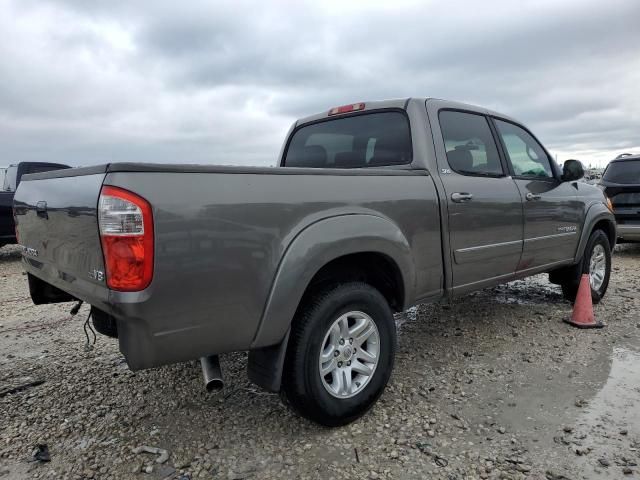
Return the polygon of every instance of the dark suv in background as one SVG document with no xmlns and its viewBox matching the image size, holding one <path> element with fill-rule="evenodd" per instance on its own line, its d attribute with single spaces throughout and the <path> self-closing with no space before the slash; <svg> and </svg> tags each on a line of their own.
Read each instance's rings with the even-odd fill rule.
<svg viewBox="0 0 640 480">
<path fill-rule="evenodd" d="M 609 163 L 603 174 L 603 177 L 599 184 L 607 197 L 611 199 L 617 224 L 617 231 L 619 242 L 640 242 L 640 154 L 621 154 Z"/>
</svg>

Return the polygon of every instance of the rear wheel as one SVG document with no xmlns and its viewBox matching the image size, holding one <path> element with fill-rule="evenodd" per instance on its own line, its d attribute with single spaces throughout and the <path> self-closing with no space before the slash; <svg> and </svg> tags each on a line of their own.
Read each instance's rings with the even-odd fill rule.
<svg viewBox="0 0 640 480">
<path fill-rule="evenodd" d="M 283 373 L 283 393 L 288 404 L 303 416 L 326 426 L 338 426 L 350 423 L 362 415 L 376 402 L 388 382 L 393 366 L 396 344 L 396 335 L 393 315 L 385 298 L 375 289 L 367 284 L 354 282 L 330 287 L 310 296 L 300 308 L 293 323 Z"/>
<path fill-rule="evenodd" d="M 611 265 L 611 253 L 609 239 L 605 232 L 601 230 L 595 230 L 590 236 L 585 249 L 584 254 L 573 274 L 568 276 L 561 284 L 564 297 L 572 302 L 575 301 L 579 285 L 582 272 L 588 273 L 590 282 L 593 303 L 598 303 L 604 296 L 607 290 L 610 277 Z"/>
</svg>

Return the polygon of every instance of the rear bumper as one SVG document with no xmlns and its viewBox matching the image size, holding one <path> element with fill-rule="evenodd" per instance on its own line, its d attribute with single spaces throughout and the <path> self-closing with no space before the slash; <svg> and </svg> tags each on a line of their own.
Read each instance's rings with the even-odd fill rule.
<svg viewBox="0 0 640 480">
<path fill-rule="evenodd" d="M 23 264 L 26 271 L 43 285 L 41 289 L 32 291 L 32 298 L 35 304 L 57 303 L 74 299 L 82 300 L 115 319 L 120 349 L 132 371 L 192 360 L 209 355 L 249 349 L 255 329 L 239 328 L 237 318 L 242 318 L 241 312 L 214 313 L 205 305 L 198 306 L 178 294 L 168 297 L 153 292 L 154 284 L 141 292 L 118 292 L 110 290 L 103 284 L 98 284 L 89 279 L 75 277 L 60 271 L 54 266 L 23 255 Z M 180 303 L 182 314 L 177 315 L 166 307 L 172 303 Z M 49 285 L 56 288 L 51 291 Z"/>
<path fill-rule="evenodd" d="M 640 225 L 633 225 L 617 224 L 617 234 L 618 238 L 627 241 L 640 241 Z"/>
</svg>

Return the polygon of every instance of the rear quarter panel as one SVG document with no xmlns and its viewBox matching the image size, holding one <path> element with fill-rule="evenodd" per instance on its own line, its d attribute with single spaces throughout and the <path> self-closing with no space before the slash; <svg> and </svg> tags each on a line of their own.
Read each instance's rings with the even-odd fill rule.
<svg viewBox="0 0 640 480">
<path fill-rule="evenodd" d="M 280 263 L 287 248 L 305 228 L 328 218 L 351 215 L 356 226 L 358 215 L 378 217 L 396 226 L 409 248 L 408 256 L 414 272 L 407 288 L 409 302 L 418 295 L 441 289 L 442 263 L 437 199 L 431 178 L 422 172 L 395 172 L 388 170 L 379 174 L 340 173 L 333 176 L 327 172 L 297 173 L 292 168 L 281 174 L 275 169 L 265 169 L 265 173 L 212 173 L 114 172 L 107 175 L 105 183 L 133 191 L 148 200 L 153 207 L 155 239 L 154 280 L 145 291 L 137 293 L 112 293 L 111 306 L 121 332 L 121 347 L 134 369 L 195 358 L 202 355 L 251 348 Z M 299 293 L 292 291 L 289 305 L 297 305 Z M 281 334 L 268 336 L 274 342 L 283 338 Z M 318 244 L 322 243 L 322 232 L 318 231 Z"/>
</svg>

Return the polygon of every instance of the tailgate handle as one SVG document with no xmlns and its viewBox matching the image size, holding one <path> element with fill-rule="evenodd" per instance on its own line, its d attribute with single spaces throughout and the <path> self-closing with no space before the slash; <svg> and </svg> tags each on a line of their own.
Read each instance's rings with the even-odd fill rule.
<svg viewBox="0 0 640 480">
<path fill-rule="evenodd" d="M 36 205 L 36 210 L 37 214 L 39 217 L 48 218 L 47 209 L 47 205 L 46 201 L 38 201 Z"/>
</svg>

